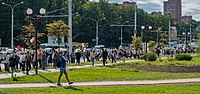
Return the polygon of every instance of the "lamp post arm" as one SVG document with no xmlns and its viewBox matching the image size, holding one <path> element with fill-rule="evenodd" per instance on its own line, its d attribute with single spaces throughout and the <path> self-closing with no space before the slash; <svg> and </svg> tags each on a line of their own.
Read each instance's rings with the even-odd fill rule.
<svg viewBox="0 0 200 94">
<path fill-rule="evenodd" d="M 98 22 L 105 19 L 105 17 L 100 19 L 99 18 Z"/>
<path fill-rule="evenodd" d="M 13 7 L 13 11 L 15 7 L 21 4 L 23 4 L 23 2 L 19 2 L 21 3 L 15 4 Z"/>
<path fill-rule="evenodd" d="M 98 22 L 98 21 L 92 18 L 88 18 L 96 22 Z"/>
<path fill-rule="evenodd" d="M 12 6 L 8 4 L 3 2 L 2 4 L 8 6 L 13 10 L 13 7 Z"/>
</svg>

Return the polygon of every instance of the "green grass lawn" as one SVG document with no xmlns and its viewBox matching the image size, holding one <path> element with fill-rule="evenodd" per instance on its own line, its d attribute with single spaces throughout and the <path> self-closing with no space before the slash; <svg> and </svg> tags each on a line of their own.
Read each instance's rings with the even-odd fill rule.
<svg viewBox="0 0 200 94">
<path fill-rule="evenodd" d="M 30 88 L 18 89 L 0 89 L 0 94 L 199 94 L 200 92 L 200 88 L 199 90 L 200 84 L 198 83 L 196 84 L 174 84 L 156 85 L 142 85 L 118 86 L 103 86 L 77 87 L 68 87 L 50 88 L 34 88 L 28 89 Z"/>
<path fill-rule="evenodd" d="M 182 60 L 184 61 L 180 61 L 173 59 L 174 60 L 170 59 L 164 60 L 162 61 L 164 62 L 156 61 L 156 63 L 160 63 L 162 65 L 177 66 L 193 66 L 200 65 L 200 61 L 199 63 L 200 59 L 200 57 L 196 56 L 193 56 L 193 59 L 190 61 L 186 61 Z"/>
<path fill-rule="evenodd" d="M 147 72 L 136 70 L 132 70 L 126 69 L 128 70 L 114 68 L 100 67 L 93 67 L 91 68 L 75 69 L 68 71 L 70 80 L 75 82 L 79 82 L 100 81 L 117 81 L 136 80 L 151 80 L 168 79 L 187 78 L 198 78 L 200 77 L 200 73 L 174 73 L 156 72 Z M 57 78 L 59 74 L 59 73 L 55 72 L 57 73 L 47 73 L 36 75 L 32 75 L 20 77 L 19 76 L 18 81 L 12 81 L 12 79 L 10 78 L 4 79 L 0 79 L 0 84 L 4 84 L 6 83 L 10 84 L 19 83 L 55 83 L 57 82 Z M 64 75 L 61 82 L 66 82 Z"/>
</svg>

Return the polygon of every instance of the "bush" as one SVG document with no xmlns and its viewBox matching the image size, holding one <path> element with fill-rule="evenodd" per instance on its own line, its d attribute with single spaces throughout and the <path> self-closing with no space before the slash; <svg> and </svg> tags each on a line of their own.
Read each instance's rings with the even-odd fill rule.
<svg viewBox="0 0 200 94">
<path fill-rule="evenodd" d="M 11 78 L 12 80 L 13 81 L 19 81 L 19 77 L 16 76 L 16 73 L 13 77 L 13 74 Z"/>
<path fill-rule="evenodd" d="M 176 54 L 175 57 L 175 59 L 180 60 L 186 60 L 190 61 L 192 58 L 192 56 L 188 54 Z"/>
<path fill-rule="evenodd" d="M 144 59 L 146 61 L 156 61 L 157 57 L 158 56 L 154 53 L 146 53 L 148 54 L 144 54 L 142 57 L 142 59 Z"/>
</svg>

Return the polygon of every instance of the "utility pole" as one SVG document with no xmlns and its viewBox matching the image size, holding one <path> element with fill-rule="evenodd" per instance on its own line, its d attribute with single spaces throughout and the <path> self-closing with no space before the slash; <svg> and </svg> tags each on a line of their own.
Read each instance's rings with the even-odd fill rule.
<svg viewBox="0 0 200 94">
<path fill-rule="evenodd" d="M 69 51 L 69 55 L 72 54 L 72 0 L 68 0 L 68 10 L 69 14 L 68 21 L 69 29 L 68 36 L 69 34 L 68 39 Z"/>
<path fill-rule="evenodd" d="M 169 49 L 171 46 L 171 18 L 170 13 L 168 13 L 169 15 L 169 30 L 168 34 L 169 40 Z"/>
<path fill-rule="evenodd" d="M 190 45 L 191 47 L 192 39 L 192 27 L 190 25 Z"/>
<path fill-rule="evenodd" d="M 137 30 L 137 5 L 135 5 L 135 15 L 134 28 L 134 35 L 136 38 Z"/>
</svg>

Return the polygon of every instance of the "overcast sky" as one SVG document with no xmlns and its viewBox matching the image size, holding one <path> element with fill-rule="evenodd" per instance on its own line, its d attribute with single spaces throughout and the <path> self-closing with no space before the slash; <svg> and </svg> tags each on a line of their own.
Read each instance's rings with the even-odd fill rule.
<svg viewBox="0 0 200 94">
<path fill-rule="evenodd" d="M 137 2 L 139 8 L 141 8 L 147 11 L 148 12 L 159 11 L 163 12 L 163 1 L 168 1 L 166 0 L 109 0 L 110 2 L 121 3 L 124 1 L 133 1 Z M 194 18 L 195 20 L 200 21 L 200 0 L 182 0 L 182 15 L 185 16 L 183 15 L 193 16 L 193 20 Z"/>
</svg>

